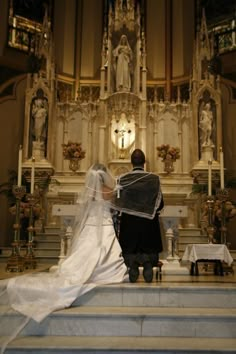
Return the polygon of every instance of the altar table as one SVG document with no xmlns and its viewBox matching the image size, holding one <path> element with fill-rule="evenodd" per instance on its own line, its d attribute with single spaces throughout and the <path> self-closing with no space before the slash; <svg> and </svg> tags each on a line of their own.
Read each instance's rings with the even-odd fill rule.
<svg viewBox="0 0 236 354">
<path fill-rule="evenodd" d="M 222 244 L 189 244 L 186 248 L 181 261 L 191 261 L 191 272 L 190 270 L 191 275 L 198 275 L 198 262 L 215 262 L 216 267 L 215 270 L 215 275 L 217 270 L 219 268 L 220 275 L 223 275 L 223 271 L 222 262 L 226 262 L 229 266 L 233 263 L 233 259 L 226 245 Z"/>
</svg>

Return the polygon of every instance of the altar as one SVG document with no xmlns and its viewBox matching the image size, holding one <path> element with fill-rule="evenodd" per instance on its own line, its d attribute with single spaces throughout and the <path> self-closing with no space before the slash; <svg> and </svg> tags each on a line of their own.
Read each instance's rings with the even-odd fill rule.
<svg viewBox="0 0 236 354">
<path fill-rule="evenodd" d="M 146 156 L 145 170 L 159 176 L 166 209 L 160 216 L 163 221 L 167 243 L 167 253 L 164 257 L 163 272 L 185 272 L 184 267 L 180 267 L 179 262 L 177 236 L 180 219 L 183 227 L 198 228 L 201 221 L 199 195 L 192 195 L 194 183 L 205 185 L 208 181 L 209 160 L 211 162 L 211 175 L 215 182 L 219 183 L 222 136 L 221 94 L 215 76 L 208 72 L 203 72 L 205 57 L 212 57 L 211 48 L 203 46 L 200 38 L 209 38 L 204 15 L 194 47 L 199 48 L 193 56 L 194 67 L 190 77 L 183 84 L 172 82 L 159 86 L 153 81 L 148 82 L 146 34 L 142 23 L 143 19 L 138 4 L 134 7 L 134 1 L 129 2 L 130 6 L 123 7 L 121 2 L 115 1 L 116 6 L 110 8 L 106 15 L 107 26 L 102 34 L 98 80 L 76 82 L 79 89 L 74 98 L 59 99 L 55 91 L 57 82 L 54 58 L 52 54 L 54 46 L 52 33 L 46 21 L 42 32 L 48 35 L 41 40 L 44 44 L 37 55 L 45 62 L 45 68 L 32 75 L 28 73 L 25 100 L 24 139 L 19 171 L 29 183 L 34 169 L 34 181 L 42 188 L 44 215 L 44 227 L 58 227 L 69 220 L 72 214 L 63 216 L 62 212 L 68 213 L 65 205 L 59 212 L 57 205 L 75 204 L 75 198 L 84 186 L 86 173 L 93 163 L 98 162 L 108 167 L 115 178 L 131 169 L 130 158 L 132 151 L 136 148 L 142 149 Z M 70 239 L 71 226 L 67 224 L 67 244 Z M 61 260 L 66 253 L 62 244 Z M 185 97 L 182 93 L 184 87 L 189 94 Z M 172 165 L 170 169 L 165 168 L 168 161 Z M 127 54 L 124 60 L 123 49 Z M 159 154 L 165 150 L 165 156 Z M 171 91 L 175 93 L 172 98 Z"/>
<path fill-rule="evenodd" d="M 183 255 L 182 261 L 187 261 L 191 262 L 191 266 L 190 275 L 199 275 L 198 266 L 198 262 L 215 262 L 215 274 L 223 275 L 223 271 L 222 262 L 224 262 L 230 266 L 233 262 L 233 259 L 226 245 L 224 244 L 214 244 L 208 243 L 210 244 L 192 244 L 187 246 Z"/>
<path fill-rule="evenodd" d="M 180 258 L 178 255 L 177 243 L 178 233 L 178 229 L 180 218 L 186 218 L 188 215 L 187 206 L 178 205 L 176 206 L 166 206 L 162 212 L 160 216 L 161 222 L 163 222 L 165 230 L 165 236 L 167 248 L 164 252 L 165 258 L 160 260 L 162 263 L 162 274 L 188 274 L 188 269 L 180 264 Z M 79 206 L 75 204 L 54 204 L 52 210 L 52 215 L 60 217 L 60 252 L 58 265 L 66 258 L 71 242 L 73 235 L 74 229 L 73 229 L 75 217 L 78 213 Z"/>
</svg>

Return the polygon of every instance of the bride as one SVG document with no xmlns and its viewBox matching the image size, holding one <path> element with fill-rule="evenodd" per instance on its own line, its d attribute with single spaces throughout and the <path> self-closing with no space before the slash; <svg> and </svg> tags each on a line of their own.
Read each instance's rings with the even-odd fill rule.
<svg viewBox="0 0 236 354">
<path fill-rule="evenodd" d="M 112 195 L 114 187 L 114 179 L 104 165 L 100 164 L 94 164 L 89 170 L 86 177 L 84 191 L 81 197 L 78 214 L 75 221 L 74 236 L 69 254 L 56 271 L 51 273 L 37 273 L 20 276 L 5 280 L 0 281 L 1 288 L 5 286 L 4 295 L 7 297 L 10 307 L 26 316 L 23 324 L 18 328 L 5 345 L 7 345 L 31 319 L 40 322 L 53 311 L 69 307 L 73 303 L 75 299 L 92 289 L 96 286 L 101 284 L 118 283 L 128 280 L 127 275 L 127 270 L 121 253 L 121 249 L 115 234 L 110 208 L 109 200 Z"/>
</svg>

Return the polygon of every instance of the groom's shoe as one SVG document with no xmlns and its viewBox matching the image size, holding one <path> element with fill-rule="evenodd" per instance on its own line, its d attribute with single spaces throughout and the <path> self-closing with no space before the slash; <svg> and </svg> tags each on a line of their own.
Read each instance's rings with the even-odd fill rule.
<svg viewBox="0 0 236 354">
<path fill-rule="evenodd" d="M 137 254 L 124 254 L 125 263 L 127 266 L 129 270 L 129 279 L 132 283 L 136 282 L 139 276 L 139 264 Z"/>
<path fill-rule="evenodd" d="M 153 270 L 151 262 L 147 262 L 143 264 L 143 275 L 145 282 L 149 283 L 152 282 L 153 278 Z"/>
<path fill-rule="evenodd" d="M 139 271 L 138 264 L 136 264 L 138 265 L 134 264 L 130 267 L 129 272 L 129 278 L 130 282 L 134 283 L 135 282 L 136 282 L 139 276 Z"/>
</svg>

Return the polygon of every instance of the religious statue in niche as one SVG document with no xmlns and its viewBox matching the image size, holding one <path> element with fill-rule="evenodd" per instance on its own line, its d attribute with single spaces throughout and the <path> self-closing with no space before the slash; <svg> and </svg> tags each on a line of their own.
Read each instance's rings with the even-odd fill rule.
<svg viewBox="0 0 236 354">
<path fill-rule="evenodd" d="M 122 35 L 120 39 L 119 43 L 117 46 L 113 51 L 114 63 L 116 82 L 116 91 L 128 91 L 128 93 L 131 89 L 131 71 L 133 56 L 132 50 L 130 46 L 126 35 Z"/>
<path fill-rule="evenodd" d="M 34 102 L 32 108 L 32 116 L 34 123 L 34 127 L 33 132 L 35 142 L 36 141 L 44 141 L 46 137 L 46 130 L 47 110 L 47 102 L 45 99 L 37 98 Z"/>
<path fill-rule="evenodd" d="M 41 158 L 45 157 L 46 153 L 47 134 L 48 128 L 48 101 L 45 97 L 42 89 L 37 90 L 37 96 L 33 100 L 31 106 L 31 139 L 33 147 L 32 155 L 36 155 L 37 157 L 37 152 L 35 153 L 36 149 Z"/>
<path fill-rule="evenodd" d="M 213 144 L 213 140 L 212 138 L 213 132 L 214 118 L 212 109 L 211 104 L 210 102 L 202 102 L 200 106 L 199 114 L 199 118 L 200 138 L 200 142 L 201 146 L 212 146 Z"/>
</svg>

